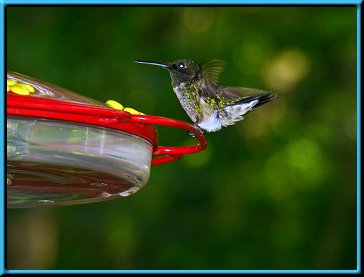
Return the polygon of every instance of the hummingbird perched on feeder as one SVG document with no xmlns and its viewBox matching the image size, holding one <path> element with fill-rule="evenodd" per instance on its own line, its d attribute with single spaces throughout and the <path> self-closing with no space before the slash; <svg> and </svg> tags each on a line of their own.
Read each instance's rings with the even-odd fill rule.
<svg viewBox="0 0 364 277">
<path fill-rule="evenodd" d="M 190 60 L 182 59 L 173 62 L 163 63 L 143 61 L 136 60 L 135 63 L 154 65 L 167 69 L 170 73 L 173 89 L 179 100 L 182 106 L 197 128 L 202 131 L 212 132 L 220 130 L 224 126 L 232 125 L 243 119 L 243 115 L 267 104 L 276 98 L 276 94 L 269 92 L 250 88 L 232 87 L 225 87 L 218 84 L 219 76 L 224 67 L 224 62 L 220 60 L 213 60 L 201 66 L 197 62 Z"/>
</svg>

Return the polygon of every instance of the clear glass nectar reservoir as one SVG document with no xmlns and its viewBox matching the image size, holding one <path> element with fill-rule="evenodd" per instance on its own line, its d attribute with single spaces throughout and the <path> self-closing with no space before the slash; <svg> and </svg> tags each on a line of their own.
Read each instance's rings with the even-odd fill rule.
<svg viewBox="0 0 364 277">
<path fill-rule="evenodd" d="M 149 178 L 153 148 L 151 144 L 144 139 L 128 133 L 95 126 L 31 118 L 9 116 L 7 120 L 7 179 L 8 201 L 9 207 L 24 207 L 44 205 L 62 205 L 94 202 L 121 196 L 127 196 L 137 191 L 146 184 Z"/>
</svg>

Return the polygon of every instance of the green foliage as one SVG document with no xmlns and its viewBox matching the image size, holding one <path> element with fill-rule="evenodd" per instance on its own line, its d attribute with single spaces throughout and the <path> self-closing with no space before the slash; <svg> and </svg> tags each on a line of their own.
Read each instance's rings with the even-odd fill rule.
<svg viewBox="0 0 364 277">
<path fill-rule="evenodd" d="M 356 269 L 356 7 L 128 7 L 7 7 L 7 68 L 63 87 L 103 102 L 111 98 L 144 113 L 189 121 L 172 90 L 168 73 L 158 68 L 142 66 L 131 62 L 136 59 L 162 62 L 182 58 L 193 59 L 202 63 L 212 59 L 226 60 L 226 68 L 221 77 L 221 84 L 271 90 L 279 95 L 275 102 L 246 116 L 242 122 L 216 133 L 206 134 L 209 146 L 204 152 L 186 157 L 177 162 L 153 168 L 148 184 L 136 194 L 129 197 L 95 204 L 42 209 L 8 210 L 8 266 L 14 269 Z M 184 144 L 192 141 L 187 134 L 161 130 L 160 143 L 165 144 Z"/>
</svg>

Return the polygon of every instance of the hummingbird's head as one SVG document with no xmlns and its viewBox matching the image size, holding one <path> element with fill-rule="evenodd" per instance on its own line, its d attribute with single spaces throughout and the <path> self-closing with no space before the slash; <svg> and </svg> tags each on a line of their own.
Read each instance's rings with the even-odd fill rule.
<svg viewBox="0 0 364 277">
<path fill-rule="evenodd" d="M 200 67 L 199 64 L 194 61 L 190 60 L 186 60 L 182 59 L 184 60 L 178 60 L 174 62 L 169 64 L 169 68 L 168 69 L 170 72 L 171 78 L 179 83 L 184 83 L 190 81 L 196 77 L 200 71 Z"/>
<path fill-rule="evenodd" d="M 187 60 L 183 59 L 182 60 L 178 60 L 173 62 L 167 63 L 146 62 L 144 61 L 134 61 L 138 63 L 154 65 L 162 67 L 166 69 L 170 72 L 171 77 L 173 86 L 179 85 L 181 83 L 185 83 L 195 78 L 200 72 L 201 67 L 200 66 L 197 62 L 191 60 Z"/>
</svg>

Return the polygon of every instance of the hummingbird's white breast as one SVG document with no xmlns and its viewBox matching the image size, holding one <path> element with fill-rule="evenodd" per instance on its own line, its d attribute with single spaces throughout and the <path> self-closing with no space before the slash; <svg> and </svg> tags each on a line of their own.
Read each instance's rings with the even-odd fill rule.
<svg viewBox="0 0 364 277">
<path fill-rule="evenodd" d="M 221 110 L 215 109 L 213 108 L 201 98 L 200 102 L 203 109 L 203 116 L 201 121 L 197 125 L 201 128 L 209 132 L 214 132 L 220 130 L 223 126 L 227 126 L 232 125 L 239 121 L 243 119 L 243 115 L 252 110 L 252 108 L 260 101 L 256 100 L 247 103 L 239 104 L 234 104 L 226 107 Z"/>
<path fill-rule="evenodd" d="M 205 130 L 208 132 L 213 132 L 218 130 L 221 129 L 222 125 L 219 115 L 218 110 L 213 108 L 210 104 L 205 101 L 204 98 L 200 98 L 200 104 L 202 108 L 203 112 L 203 115 L 200 122 L 197 124 L 200 128 Z"/>
</svg>

